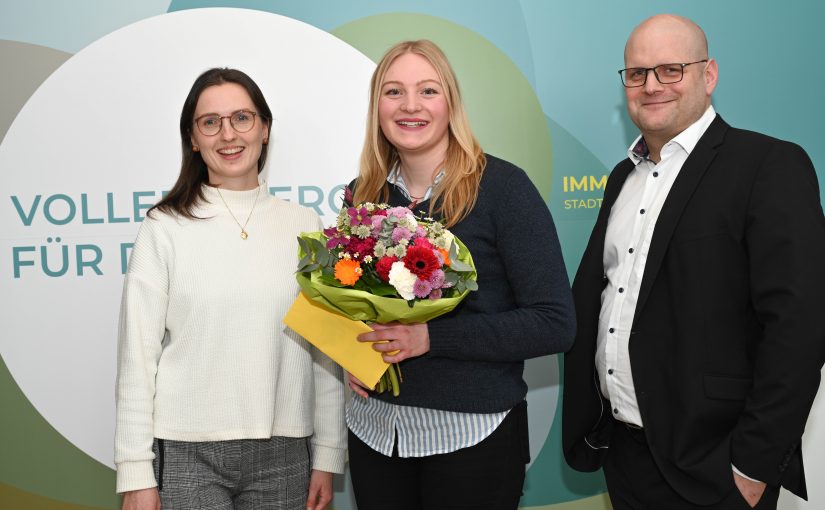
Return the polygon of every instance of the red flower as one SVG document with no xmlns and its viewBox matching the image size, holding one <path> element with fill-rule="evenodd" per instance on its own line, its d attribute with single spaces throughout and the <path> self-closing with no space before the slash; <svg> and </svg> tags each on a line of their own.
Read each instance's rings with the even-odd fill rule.
<svg viewBox="0 0 825 510">
<path fill-rule="evenodd" d="M 376 242 L 375 238 L 369 237 L 362 239 L 353 236 L 350 238 L 348 243 L 345 248 L 345 251 L 354 257 L 357 255 L 358 259 L 361 260 L 367 255 L 374 256 L 373 250 Z"/>
<path fill-rule="evenodd" d="M 390 281 L 389 280 L 389 273 L 393 264 L 398 261 L 398 258 L 394 256 L 386 256 L 381 258 L 376 262 L 375 267 L 376 271 L 381 279 L 386 282 Z"/>
<path fill-rule="evenodd" d="M 434 247 L 430 241 L 425 237 L 419 237 L 415 239 L 414 244 L 416 246 L 424 247 L 429 249 L 433 251 Z"/>
<path fill-rule="evenodd" d="M 407 253 L 403 260 L 406 268 L 412 273 L 417 275 L 419 279 L 427 280 L 431 277 L 433 272 L 440 268 L 440 264 L 432 249 L 420 246 L 412 246 L 407 249 Z"/>
</svg>

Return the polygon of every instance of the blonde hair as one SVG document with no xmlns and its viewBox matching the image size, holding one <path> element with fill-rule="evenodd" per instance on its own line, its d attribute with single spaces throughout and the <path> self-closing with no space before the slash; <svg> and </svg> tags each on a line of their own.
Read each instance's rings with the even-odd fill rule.
<svg viewBox="0 0 825 510">
<path fill-rule="evenodd" d="M 390 65 L 401 55 L 411 53 L 424 57 L 434 68 L 443 87 L 449 113 L 448 146 L 443 164 L 445 175 L 434 189 L 430 201 L 430 215 L 437 213 L 448 228 L 462 221 L 475 206 L 482 174 L 486 164 L 486 158 L 477 140 L 471 131 L 455 74 L 446 57 L 439 47 L 429 40 L 402 41 L 389 49 L 381 59 L 371 79 L 370 98 L 365 141 L 360 160 L 360 170 L 353 202 L 386 202 L 390 196 L 386 176 L 399 162 L 398 152 L 381 130 L 378 113 L 378 105 L 381 95 L 381 87 Z"/>
</svg>

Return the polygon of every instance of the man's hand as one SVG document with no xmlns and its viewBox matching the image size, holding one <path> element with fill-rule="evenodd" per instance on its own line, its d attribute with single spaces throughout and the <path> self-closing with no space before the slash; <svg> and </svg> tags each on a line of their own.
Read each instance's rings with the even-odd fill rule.
<svg viewBox="0 0 825 510">
<path fill-rule="evenodd" d="M 161 505 L 157 487 L 148 488 L 123 493 L 123 499 L 122 510 L 161 510 Z"/>
<path fill-rule="evenodd" d="M 742 496 L 749 505 L 752 508 L 756 506 L 761 498 L 766 488 L 766 483 L 754 481 L 745 478 L 734 472 L 733 475 L 735 484 Z"/>
</svg>

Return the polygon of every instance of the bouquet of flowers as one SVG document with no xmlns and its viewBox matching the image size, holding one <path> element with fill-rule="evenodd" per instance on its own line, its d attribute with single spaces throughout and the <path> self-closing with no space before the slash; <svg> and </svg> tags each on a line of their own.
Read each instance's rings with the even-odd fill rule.
<svg viewBox="0 0 825 510">
<path fill-rule="evenodd" d="M 351 195 L 346 189 L 344 203 L 335 225 L 320 232 L 304 233 L 298 238 L 300 260 L 298 264 L 297 279 L 306 297 L 334 312 L 354 320 L 383 323 L 397 321 L 404 323 L 423 322 L 451 311 L 469 292 L 477 289 L 476 274 L 469 249 L 438 221 L 415 213 L 408 208 L 369 203 L 353 205 Z M 399 393 L 400 373 L 397 366 L 390 365 L 378 382 L 377 391 L 391 390 L 396 397 Z"/>
</svg>

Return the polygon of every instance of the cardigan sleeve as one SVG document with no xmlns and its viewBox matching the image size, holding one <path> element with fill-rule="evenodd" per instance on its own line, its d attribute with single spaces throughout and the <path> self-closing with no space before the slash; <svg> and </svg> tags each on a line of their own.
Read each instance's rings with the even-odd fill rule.
<svg viewBox="0 0 825 510">
<path fill-rule="evenodd" d="M 157 486 L 152 466 L 154 455 L 152 451 L 153 433 L 153 413 L 155 390 L 155 377 L 162 348 L 161 344 L 166 331 L 165 325 L 168 301 L 168 266 L 171 254 L 171 245 L 161 222 L 147 217 L 142 224 L 131 254 L 128 272 L 125 278 L 120 313 L 118 341 L 116 395 L 115 463 L 117 470 L 117 493 Z"/>
<path fill-rule="evenodd" d="M 507 164 L 508 171 L 502 172 L 502 178 L 487 184 L 487 189 L 495 188 L 485 200 L 489 201 L 491 229 L 495 232 L 495 247 L 504 273 L 512 291 L 514 303 L 510 309 L 494 313 L 454 313 L 428 323 L 431 345 L 429 355 L 476 361 L 516 361 L 569 350 L 575 333 L 575 318 L 569 282 L 551 214 L 537 190 L 523 170 Z M 495 298 L 488 295 L 483 299 Z M 483 214 L 474 210 L 473 214 Z"/>
</svg>

